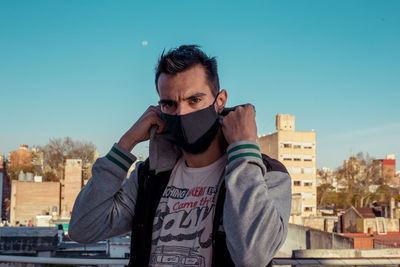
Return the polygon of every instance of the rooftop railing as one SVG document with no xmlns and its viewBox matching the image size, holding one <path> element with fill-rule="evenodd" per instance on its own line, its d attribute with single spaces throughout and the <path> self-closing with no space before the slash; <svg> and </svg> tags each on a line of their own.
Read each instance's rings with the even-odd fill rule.
<svg viewBox="0 0 400 267">
<path fill-rule="evenodd" d="M 339 266 L 354 265 L 400 265 L 400 257 L 370 258 L 366 258 L 361 258 L 273 258 L 272 265 L 310 265 L 337 265 Z M 129 259 L 113 259 L 109 258 L 105 259 L 81 258 L 69 258 L 47 257 L 38 257 L 16 256 L 8 256 L 0 255 L 0 263 L 23 263 L 46 264 L 65 264 L 88 265 L 128 265 Z"/>
</svg>

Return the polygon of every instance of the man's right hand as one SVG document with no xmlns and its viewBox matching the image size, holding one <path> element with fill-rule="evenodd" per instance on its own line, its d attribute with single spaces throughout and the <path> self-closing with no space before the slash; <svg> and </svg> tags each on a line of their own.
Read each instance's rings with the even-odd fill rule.
<svg viewBox="0 0 400 267">
<path fill-rule="evenodd" d="M 166 128 L 164 124 L 161 119 L 161 111 L 159 106 L 150 106 L 143 114 L 135 124 L 122 136 L 118 143 L 122 147 L 129 151 L 130 151 L 139 143 L 148 140 L 150 137 L 150 128 L 154 125 L 158 125 L 157 134 L 164 132 Z"/>
</svg>

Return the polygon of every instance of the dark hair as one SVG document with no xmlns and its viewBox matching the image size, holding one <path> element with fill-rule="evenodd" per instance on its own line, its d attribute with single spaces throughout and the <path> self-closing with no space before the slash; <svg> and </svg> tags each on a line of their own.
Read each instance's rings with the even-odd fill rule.
<svg viewBox="0 0 400 267">
<path fill-rule="evenodd" d="M 161 73 L 170 74 L 176 74 L 183 71 L 187 70 L 192 67 L 199 64 L 204 68 L 206 75 L 207 82 L 214 96 L 218 94 L 219 90 L 219 79 L 217 71 L 217 63 L 215 57 L 208 57 L 204 52 L 200 50 L 198 45 L 183 45 L 177 48 L 169 50 L 167 54 L 164 54 L 165 49 L 159 59 L 158 64 L 156 70 L 155 83 L 158 92 L 158 84 L 157 86 L 158 79 Z"/>
</svg>

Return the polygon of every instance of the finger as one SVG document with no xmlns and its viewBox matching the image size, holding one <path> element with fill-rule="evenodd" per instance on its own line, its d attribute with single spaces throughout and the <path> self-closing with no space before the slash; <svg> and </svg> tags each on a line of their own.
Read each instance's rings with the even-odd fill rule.
<svg viewBox="0 0 400 267">
<path fill-rule="evenodd" d="M 157 117 L 155 119 L 154 117 L 153 124 L 154 124 L 158 126 L 156 133 L 159 134 L 165 131 L 166 131 L 166 127 L 163 121 Z"/>
<path fill-rule="evenodd" d="M 248 103 L 248 104 L 245 105 L 245 110 L 250 112 L 255 115 L 255 109 L 254 105 Z"/>
<path fill-rule="evenodd" d="M 151 111 L 155 113 L 160 117 L 161 117 L 161 108 L 158 106 L 152 106 L 151 109 Z"/>
<path fill-rule="evenodd" d="M 160 134 L 164 132 L 166 132 L 166 127 L 164 126 L 159 126 L 157 129 L 156 133 L 159 134 Z"/>
</svg>

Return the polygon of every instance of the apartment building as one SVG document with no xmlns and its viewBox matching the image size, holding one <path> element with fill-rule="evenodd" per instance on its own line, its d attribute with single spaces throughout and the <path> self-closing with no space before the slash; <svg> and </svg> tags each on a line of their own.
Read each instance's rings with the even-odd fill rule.
<svg viewBox="0 0 400 267">
<path fill-rule="evenodd" d="M 277 132 L 267 135 L 259 136 L 258 141 L 262 153 L 264 153 L 278 160 L 284 164 L 292 177 L 292 213 L 290 222 L 295 223 L 301 223 L 303 217 L 315 216 L 317 207 L 316 184 L 316 133 L 314 130 L 310 131 L 295 131 L 295 116 L 287 114 L 278 114 L 276 117 L 276 128 Z"/>
<path fill-rule="evenodd" d="M 388 179 L 388 183 L 392 185 L 398 185 L 400 184 L 399 177 L 397 177 L 396 172 L 396 164 L 395 155 L 393 154 L 387 154 L 385 159 L 379 159 L 375 160 L 379 165 L 381 171 L 381 175 L 384 177 Z"/>
</svg>

